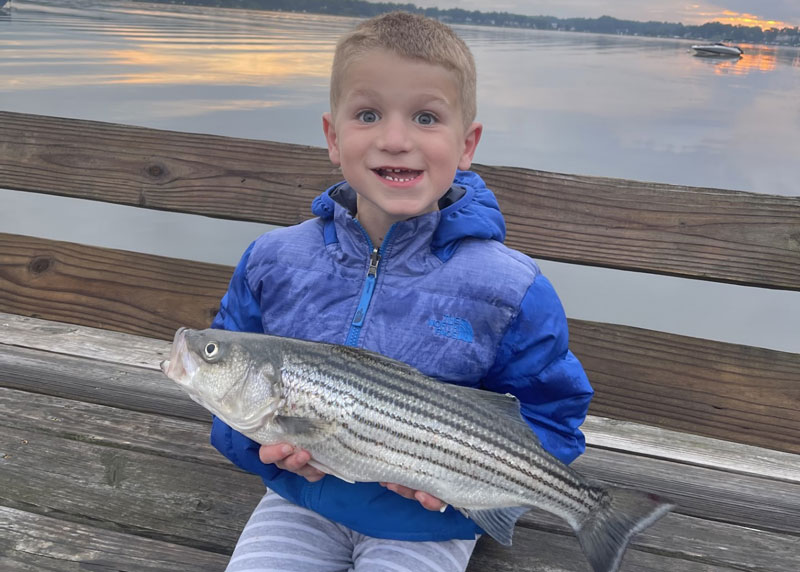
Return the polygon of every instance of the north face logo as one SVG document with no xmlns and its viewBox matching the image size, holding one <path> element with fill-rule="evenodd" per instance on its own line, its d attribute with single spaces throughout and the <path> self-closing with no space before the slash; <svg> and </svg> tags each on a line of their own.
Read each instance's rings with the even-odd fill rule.
<svg viewBox="0 0 800 572">
<path fill-rule="evenodd" d="M 461 318 L 448 315 L 445 315 L 442 320 L 429 320 L 428 325 L 432 328 L 435 335 L 459 340 L 470 343 L 473 342 L 474 336 L 472 327 L 468 320 Z"/>
</svg>

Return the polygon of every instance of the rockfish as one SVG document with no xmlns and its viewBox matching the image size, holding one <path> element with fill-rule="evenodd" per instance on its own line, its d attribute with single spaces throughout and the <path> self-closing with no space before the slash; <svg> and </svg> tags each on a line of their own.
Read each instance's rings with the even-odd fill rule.
<svg viewBox="0 0 800 572">
<path fill-rule="evenodd" d="M 273 336 L 210 329 L 199 331 L 180 328 L 175 335 L 170 359 L 161 363 L 162 370 L 197 402 L 236 430 L 264 445 L 285 442 L 311 452 L 311 465 L 346 481 L 390 482 L 427 492 L 458 509 L 499 542 L 509 546 L 517 518 L 534 506 L 562 517 L 574 530 L 594 572 L 616 572 L 630 538 L 666 514 L 674 506 L 658 496 L 633 489 L 610 487 L 589 481 L 545 451 L 532 430 L 520 415 L 519 401 L 512 396 L 454 385 L 429 378 L 410 366 L 363 349 Z"/>
</svg>

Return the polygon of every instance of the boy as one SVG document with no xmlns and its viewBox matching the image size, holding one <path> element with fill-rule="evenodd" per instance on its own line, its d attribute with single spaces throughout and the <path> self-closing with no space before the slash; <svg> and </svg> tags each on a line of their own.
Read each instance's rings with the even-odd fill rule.
<svg viewBox="0 0 800 572">
<path fill-rule="evenodd" d="M 517 395 L 523 415 L 552 454 L 569 463 L 585 449 L 580 430 L 592 392 L 581 366 L 567 348 L 566 319 L 555 292 L 531 259 L 502 245 L 506 228 L 494 197 L 477 175 L 468 171 L 483 128 L 475 119 L 475 69 L 468 47 L 446 25 L 420 16 L 397 12 L 365 21 L 338 43 L 331 72 L 331 111 L 322 118 L 331 161 L 342 168 L 345 182 L 333 186 L 314 201 L 312 209 L 318 218 L 260 236 L 243 254 L 212 327 L 257 332 L 363 347 L 407 363 L 428 375 L 448 382 Z M 458 511 L 425 493 L 389 483 L 346 483 L 309 466 L 309 453 L 281 444 L 260 447 L 215 418 L 211 442 L 241 468 L 261 475 L 269 490 L 247 523 L 227 570 L 311 571 L 384 570 L 423 572 L 464 571 L 480 530 Z"/>
</svg>

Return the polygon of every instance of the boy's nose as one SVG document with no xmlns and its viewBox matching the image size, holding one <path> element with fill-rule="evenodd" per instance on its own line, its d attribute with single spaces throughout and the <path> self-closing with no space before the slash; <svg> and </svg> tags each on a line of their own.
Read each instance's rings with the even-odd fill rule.
<svg viewBox="0 0 800 572">
<path fill-rule="evenodd" d="M 377 144 L 381 150 L 392 153 L 399 153 L 409 151 L 411 147 L 411 140 L 408 126 L 402 118 L 396 117 L 389 117 L 383 121 L 383 128 L 378 139 Z"/>
</svg>

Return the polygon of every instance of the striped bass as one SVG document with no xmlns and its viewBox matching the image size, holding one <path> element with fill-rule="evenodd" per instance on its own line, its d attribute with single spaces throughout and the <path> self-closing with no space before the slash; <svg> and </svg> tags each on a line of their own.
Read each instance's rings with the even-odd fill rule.
<svg viewBox="0 0 800 572">
<path fill-rule="evenodd" d="M 170 359 L 161 363 L 162 371 L 200 404 L 237 431 L 264 445 L 285 442 L 311 452 L 311 466 L 349 482 L 390 482 L 426 492 L 462 511 L 488 534 L 504 545 L 510 545 L 517 518 L 534 506 L 562 517 L 574 530 L 594 572 L 616 572 L 630 539 L 667 513 L 674 506 L 660 497 L 633 489 L 606 486 L 589 481 L 545 451 L 531 429 L 521 417 L 518 400 L 512 396 L 453 385 L 430 378 L 405 364 L 362 349 L 273 336 L 211 329 L 199 331 L 182 328 L 175 334 Z"/>
</svg>

